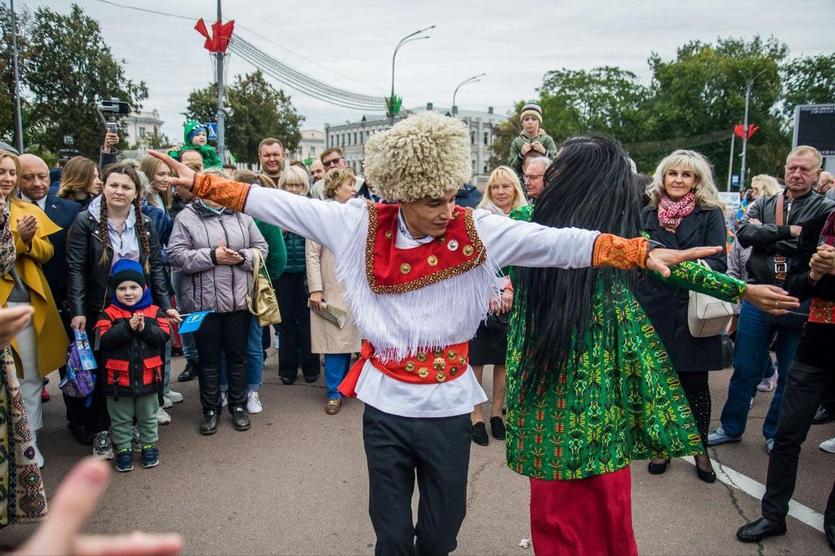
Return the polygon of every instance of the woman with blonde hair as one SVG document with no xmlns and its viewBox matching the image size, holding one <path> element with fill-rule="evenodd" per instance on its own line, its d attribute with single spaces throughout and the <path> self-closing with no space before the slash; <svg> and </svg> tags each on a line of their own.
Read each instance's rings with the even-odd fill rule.
<svg viewBox="0 0 835 556">
<path fill-rule="evenodd" d="M 772 176 L 764 174 L 760 174 L 752 178 L 751 183 L 752 197 L 754 200 L 760 197 L 770 197 L 779 193 L 781 189 L 778 181 Z"/>
<path fill-rule="evenodd" d="M 505 362 L 507 347 L 507 328 L 509 311 L 513 303 L 513 289 L 509 277 L 501 277 L 499 287 L 502 296 L 493 304 L 494 312 L 488 315 L 487 319 L 480 324 L 475 336 L 469 343 L 470 363 L 478 382 L 482 385 L 484 365 L 493 365 L 492 397 L 490 422 L 491 434 L 496 440 L 504 440 L 506 435 L 505 425 L 502 419 L 502 413 L 506 392 L 506 381 Z M 484 191 L 484 195 L 477 207 L 501 216 L 507 216 L 515 209 L 528 204 L 516 172 L 508 166 L 500 166 L 492 171 Z M 483 446 L 489 445 L 489 440 L 480 403 L 471 414 L 473 442 Z"/>
<path fill-rule="evenodd" d="M 644 235 L 667 248 L 680 249 L 701 246 L 725 246 L 727 233 L 723 208 L 713 178 L 710 164 L 701 153 L 688 150 L 677 150 L 661 161 L 646 191 L 650 201 L 642 213 Z M 707 454 L 707 437 L 711 413 L 711 402 L 707 371 L 723 369 L 721 340 L 719 336 L 695 337 L 690 334 L 687 319 L 689 291 L 670 285 L 649 274 L 639 280 L 637 288 L 638 299 L 654 326 L 676 370 L 696 422 L 704 453 L 695 456 L 697 476 L 703 481 L 712 483 L 716 477 Z M 728 269 L 725 249 L 715 255 L 702 259 L 712 270 L 723 273 Z M 648 464 L 650 474 L 662 474 L 666 469 L 670 459 L 657 459 Z"/>
<path fill-rule="evenodd" d="M 147 177 L 150 186 L 144 192 L 143 198 L 151 205 L 168 212 L 172 205 L 172 187 L 169 180 L 174 175 L 171 169 L 162 161 L 150 156 L 144 158 L 139 166 L 139 170 Z"/>
<path fill-rule="evenodd" d="M 342 397 L 337 388 L 349 370 L 351 355 L 361 350 L 360 333 L 351 320 L 346 289 L 337 278 L 335 254 L 330 250 L 314 240 L 306 239 L 306 271 L 309 293 L 311 340 L 311 352 L 324 355 L 324 377 L 327 390 L 325 409 L 326 414 L 333 415 L 339 412 L 342 404 Z M 335 168 L 326 173 L 324 180 L 324 193 L 326 200 L 341 203 L 349 202 L 356 194 L 356 178 L 351 168 Z M 341 327 L 327 318 L 328 305 L 346 311 L 345 323 Z"/>
<path fill-rule="evenodd" d="M 510 166 L 499 166 L 491 172 L 482 199 L 476 207 L 501 215 L 506 215 L 517 208 L 528 204 L 517 175 Z"/>
<path fill-rule="evenodd" d="M 87 208 L 93 198 L 100 194 L 102 189 L 102 182 L 100 178 L 98 166 L 90 159 L 80 156 L 76 156 L 69 160 L 63 170 L 58 195 L 62 198 L 76 201 L 82 206 L 82 210 Z"/>
<path fill-rule="evenodd" d="M 28 306 L 34 309 L 32 320 L 15 337 L 11 344 L 18 373 L 21 377 L 20 386 L 24 405 L 32 435 L 34 458 L 41 467 L 45 464 L 37 443 L 37 431 L 43 427 L 42 402 L 43 377 L 66 363 L 65 352 L 68 340 L 51 291 L 41 266 L 53 257 L 54 249 L 48 237 L 61 229 L 34 203 L 25 202 L 17 196 L 20 163 L 16 155 L 0 150 L 0 197 L 2 201 L 3 226 L 11 230 L 16 254 L 14 265 L 0 277 L 0 305 L 10 308 Z"/>
<path fill-rule="evenodd" d="M 319 357 L 311 352 L 310 312 L 307 305 L 308 293 L 306 282 L 307 263 L 306 258 L 306 241 L 304 237 L 289 231 L 283 231 L 287 255 L 287 260 L 285 270 L 274 285 L 278 301 L 282 314 L 282 322 L 278 324 L 279 340 L 279 378 L 284 385 L 292 385 L 297 378 L 298 368 L 301 367 L 305 382 L 312 383 L 318 381 L 320 370 Z M 279 179 L 278 188 L 303 197 L 308 195 L 310 188 L 307 172 L 300 167 L 291 165 L 286 168 Z"/>
</svg>

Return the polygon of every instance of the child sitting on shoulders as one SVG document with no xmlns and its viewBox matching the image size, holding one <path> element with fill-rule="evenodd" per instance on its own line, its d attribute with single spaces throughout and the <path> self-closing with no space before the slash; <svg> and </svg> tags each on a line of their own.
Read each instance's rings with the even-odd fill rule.
<svg viewBox="0 0 835 556">
<path fill-rule="evenodd" d="M 138 262 L 128 259 L 120 259 L 112 267 L 110 282 L 114 295 L 112 301 L 104 310 L 96 324 L 105 383 L 104 389 L 111 422 L 111 434 L 115 450 L 116 470 L 123 473 L 133 470 L 132 425 L 135 416 L 141 445 L 141 460 L 144 468 L 154 467 L 159 464 L 157 411 L 159 406 L 158 396 L 163 384 L 163 361 L 161 355 L 170 334 L 169 324 L 160 308 L 152 304 L 150 290 L 146 286 L 144 269 Z"/>
<path fill-rule="evenodd" d="M 542 129 L 543 113 L 540 105 L 532 102 L 525 105 L 520 114 L 522 129 L 521 134 L 512 141 L 508 163 L 521 177 L 523 161 L 529 153 L 533 156 L 544 156 L 550 159 L 556 158 L 557 146 L 553 138 Z"/>
</svg>

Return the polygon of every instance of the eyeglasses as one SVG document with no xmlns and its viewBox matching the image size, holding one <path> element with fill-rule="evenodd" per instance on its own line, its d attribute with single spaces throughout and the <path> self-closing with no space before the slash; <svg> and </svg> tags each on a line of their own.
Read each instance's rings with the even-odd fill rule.
<svg viewBox="0 0 835 556">
<path fill-rule="evenodd" d="M 524 177 L 525 180 L 532 180 L 536 179 L 541 178 L 545 175 L 543 174 L 525 174 Z"/>
<path fill-rule="evenodd" d="M 336 158 L 334 159 L 329 160 L 325 161 L 322 161 L 323 166 L 328 167 L 335 166 L 339 164 L 340 163 L 342 159 L 340 158 Z"/>
</svg>

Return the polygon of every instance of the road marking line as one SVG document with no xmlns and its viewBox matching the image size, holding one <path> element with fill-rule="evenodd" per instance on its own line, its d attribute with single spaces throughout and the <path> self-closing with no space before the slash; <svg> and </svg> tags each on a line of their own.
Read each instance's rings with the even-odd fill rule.
<svg viewBox="0 0 835 556">
<path fill-rule="evenodd" d="M 718 480 L 736 489 L 744 492 L 754 498 L 761 501 L 766 489 L 765 485 L 711 458 L 712 463 Z M 823 533 L 823 514 L 792 499 L 789 503 L 789 510 L 788 515 L 809 526 Z M 679 458 L 695 466 L 695 459 L 688 457 Z"/>
</svg>

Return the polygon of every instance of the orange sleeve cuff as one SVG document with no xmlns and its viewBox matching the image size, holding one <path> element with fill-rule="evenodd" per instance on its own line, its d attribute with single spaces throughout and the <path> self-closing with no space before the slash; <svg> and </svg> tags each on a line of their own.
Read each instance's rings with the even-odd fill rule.
<svg viewBox="0 0 835 556">
<path fill-rule="evenodd" d="M 217 175 L 195 174 L 192 193 L 196 196 L 213 202 L 236 211 L 243 212 L 250 189 L 250 185 L 227 179 Z"/>
<path fill-rule="evenodd" d="M 611 234 L 600 234 L 596 240 L 594 246 L 592 260 L 592 266 L 597 267 L 607 266 L 626 270 L 636 268 L 645 268 L 647 256 L 649 251 L 649 243 L 647 239 L 640 237 L 631 239 L 627 239 Z"/>
</svg>

